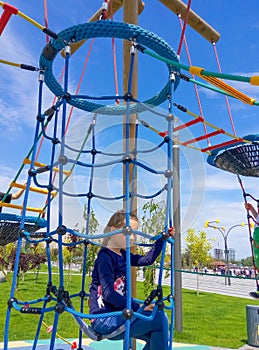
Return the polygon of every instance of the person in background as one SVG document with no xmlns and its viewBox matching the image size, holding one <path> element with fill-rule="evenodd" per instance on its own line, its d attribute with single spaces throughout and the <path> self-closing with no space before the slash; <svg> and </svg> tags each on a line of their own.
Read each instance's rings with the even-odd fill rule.
<svg viewBox="0 0 259 350">
<path fill-rule="evenodd" d="M 250 203 L 245 202 L 244 204 L 247 211 L 251 212 L 252 216 L 253 216 L 255 221 L 255 225 L 253 235 L 253 239 L 252 244 L 254 256 L 254 262 L 256 271 L 255 270 L 255 274 L 256 276 L 259 271 L 259 211 L 255 209 L 253 205 Z M 259 298 L 259 295 L 258 290 L 255 292 L 250 292 L 249 295 L 257 299 Z"/>
<path fill-rule="evenodd" d="M 4 201 L 5 203 L 9 203 L 13 200 L 16 200 L 20 198 L 24 192 L 25 189 L 21 189 L 16 192 L 14 193 L 9 193 L 6 197 Z M 4 192 L 0 192 L 0 201 L 2 201 L 5 196 L 5 193 Z M 0 214 L 2 210 L 2 207 L 0 207 Z"/>
</svg>

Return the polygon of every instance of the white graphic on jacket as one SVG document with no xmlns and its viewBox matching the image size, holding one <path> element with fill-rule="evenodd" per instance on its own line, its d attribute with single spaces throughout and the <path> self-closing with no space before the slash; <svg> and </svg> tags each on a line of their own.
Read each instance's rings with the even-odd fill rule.
<svg viewBox="0 0 259 350">
<path fill-rule="evenodd" d="M 116 279 L 114 283 L 114 290 L 118 293 L 123 296 L 125 295 L 125 282 L 124 277 L 120 277 Z M 99 284 L 97 292 L 97 301 L 99 308 L 101 308 L 105 306 L 103 301 L 102 290 L 101 286 Z"/>
<path fill-rule="evenodd" d="M 103 302 L 102 291 L 100 284 L 98 287 L 97 296 L 97 301 L 99 308 L 101 308 L 105 306 Z"/>
</svg>

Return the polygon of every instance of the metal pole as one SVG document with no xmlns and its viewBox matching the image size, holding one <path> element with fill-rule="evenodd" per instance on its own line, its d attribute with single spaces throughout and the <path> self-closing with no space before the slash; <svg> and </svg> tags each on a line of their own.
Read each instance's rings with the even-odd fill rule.
<svg viewBox="0 0 259 350">
<path fill-rule="evenodd" d="M 181 237 L 180 214 L 180 176 L 179 153 L 179 144 L 173 144 L 173 159 L 174 163 L 173 172 L 173 216 L 175 231 L 174 251 L 175 259 L 175 328 L 178 332 L 182 332 L 183 327 L 182 316 L 182 276 L 180 271 L 181 269 Z"/>
<path fill-rule="evenodd" d="M 228 261 L 227 246 L 227 237 L 222 233 L 224 241 L 224 245 L 225 251 L 224 250 L 225 260 L 225 275 L 228 276 Z M 227 277 L 225 277 L 225 285 L 227 285 Z"/>
</svg>

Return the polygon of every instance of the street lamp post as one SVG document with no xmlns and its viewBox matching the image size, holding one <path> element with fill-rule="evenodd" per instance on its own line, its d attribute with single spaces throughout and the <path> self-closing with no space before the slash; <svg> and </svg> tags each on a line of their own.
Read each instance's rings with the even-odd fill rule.
<svg viewBox="0 0 259 350">
<path fill-rule="evenodd" d="M 225 227 L 221 227 L 218 225 L 220 221 L 219 220 L 209 221 L 207 220 L 204 227 L 209 228 L 217 229 L 221 234 L 223 238 L 224 242 L 224 252 L 225 264 L 226 268 L 225 273 L 227 277 L 225 279 L 225 285 L 231 285 L 229 270 L 229 252 L 227 239 L 230 232 L 230 231 L 236 227 L 243 227 L 248 224 L 246 224 L 244 223 L 232 225 L 226 232 Z M 216 223 L 213 225 L 211 224 Z"/>
</svg>

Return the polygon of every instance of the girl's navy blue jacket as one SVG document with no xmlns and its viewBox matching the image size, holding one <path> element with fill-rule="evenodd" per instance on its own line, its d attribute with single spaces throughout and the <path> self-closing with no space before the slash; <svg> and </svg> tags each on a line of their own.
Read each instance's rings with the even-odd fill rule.
<svg viewBox="0 0 259 350">
<path fill-rule="evenodd" d="M 121 255 L 118 254 L 107 248 L 103 248 L 99 251 L 92 274 L 92 282 L 90 286 L 90 299 L 89 301 L 91 314 L 104 313 L 123 310 L 126 306 L 126 254 L 125 250 L 121 250 Z M 151 249 L 145 255 L 131 254 L 131 266 L 145 266 L 153 264 L 156 259 L 159 255 L 163 246 L 163 241 L 159 238 L 155 243 Z M 139 304 L 133 301 L 132 302 L 132 308 L 134 312 L 139 308 Z"/>
</svg>

